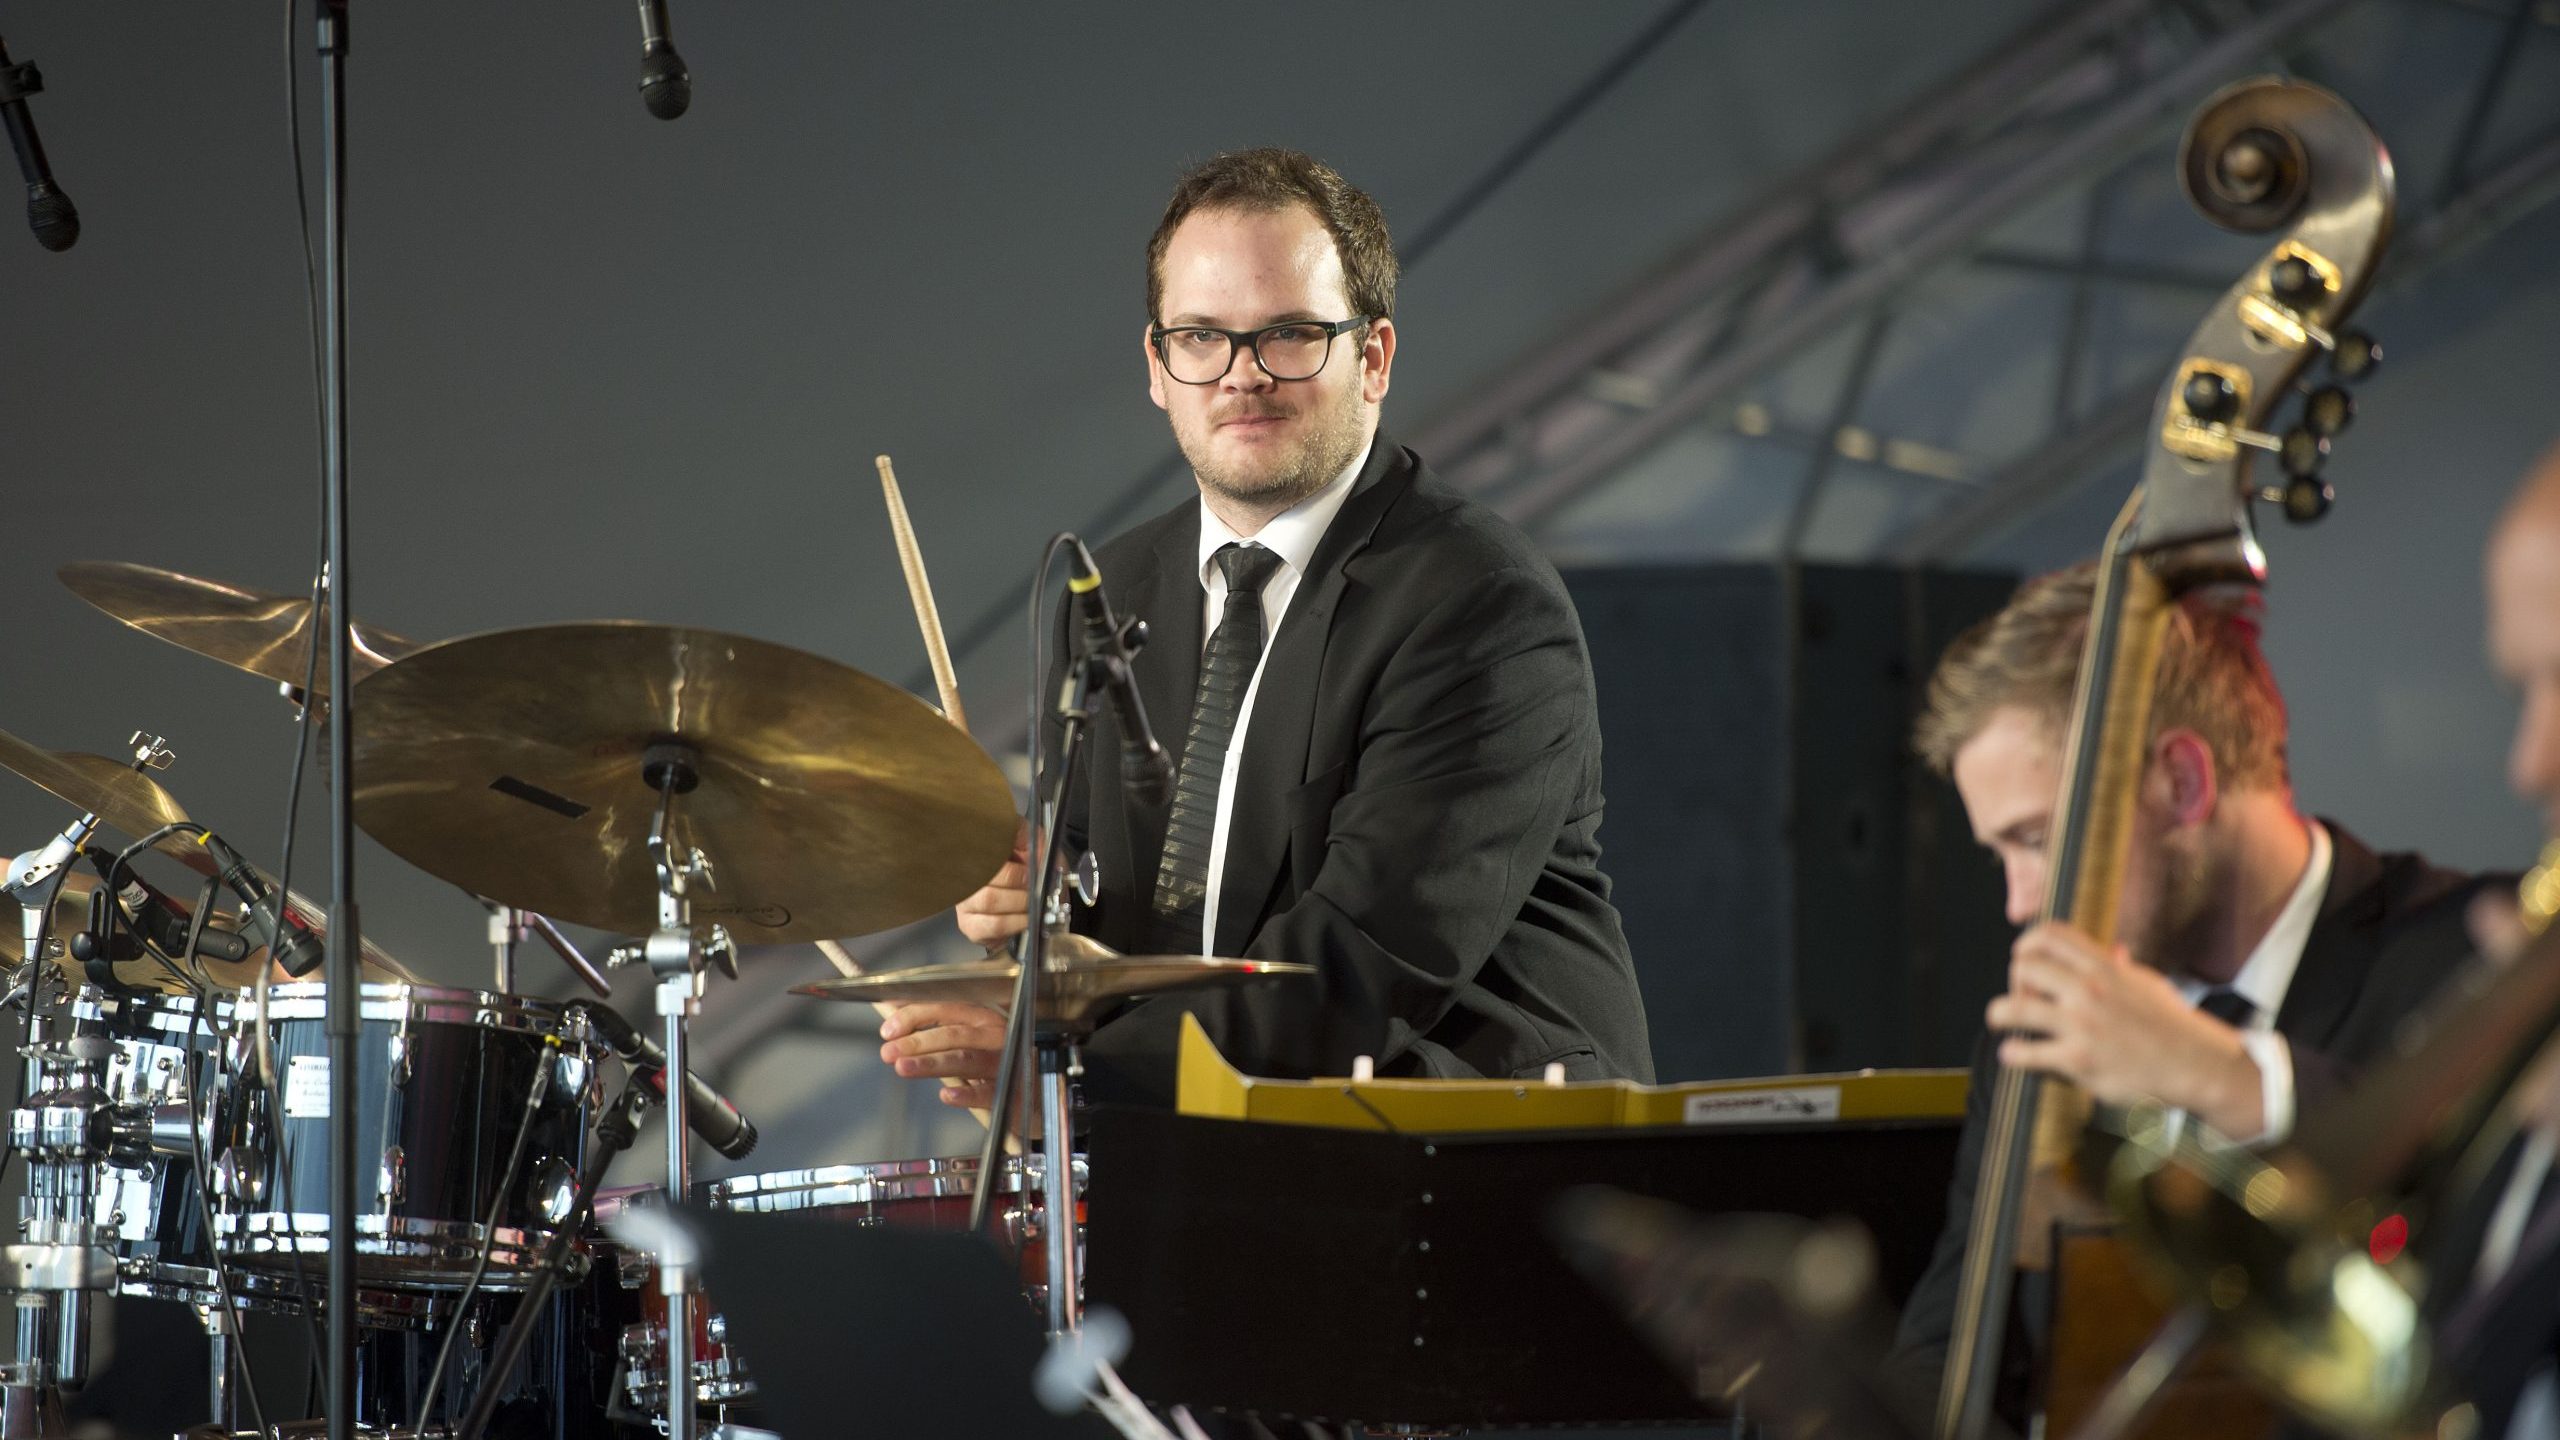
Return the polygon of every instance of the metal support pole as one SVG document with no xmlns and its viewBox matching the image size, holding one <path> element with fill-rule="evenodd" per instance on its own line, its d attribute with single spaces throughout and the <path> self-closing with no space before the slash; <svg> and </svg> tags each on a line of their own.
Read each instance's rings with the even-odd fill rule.
<svg viewBox="0 0 2560 1440">
<path fill-rule="evenodd" d="M 1082 1071 L 1072 1036 L 1044 1026 L 1037 1039 L 1041 1076 L 1044 1211 L 1042 1222 L 1046 1250 L 1048 1323 L 1051 1335 L 1067 1335 L 1079 1328 L 1081 1316 L 1081 1279 L 1075 1218 L 1071 1080 Z M 983 1171 L 978 1178 L 981 1193 L 991 1191 L 999 1180 L 995 1174 Z"/>
<path fill-rule="evenodd" d="M 323 438 L 327 496 L 329 643 L 332 722 L 330 727 L 332 892 L 326 968 L 325 1018 L 329 1103 L 328 1189 L 330 1242 L 325 1272 L 329 1347 L 327 1423 L 328 1440 L 353 1440 L 356 1409 L 356 1274 L 357 1162 L 356 1085 L 361 933 L 355 897 L 355 839 L 352 803 L 354 710 L 349 623 L 354 601 L 349 561 L 346 317 L 346 185 L 344 65 L 348 47 L 347 0 L 316 0 L 316 42 L 320 71 L 323 194 Z"/>
</svg>

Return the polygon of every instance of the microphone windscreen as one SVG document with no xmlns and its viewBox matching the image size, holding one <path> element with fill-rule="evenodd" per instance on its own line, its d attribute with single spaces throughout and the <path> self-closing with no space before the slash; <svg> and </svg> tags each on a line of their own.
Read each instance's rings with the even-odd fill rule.
<svg viewBox="0 0 2560 1440">
<path fill-rule="evenodd" d="M 40 183 L 30 187 L 28 213 L 30 225 L 40 244 L 48 250 L 56 252 L 67 251 L 76 241 L 81 231 L 77 209 L 66 195 L 50 184 Z"/>
<path fill-rule="evenodd" d="M 661 120 L 673 120 L 684 114 L 690 105 L 690 73 L 672 46 L 662 41 L 644 50 L 639 88 L 649 112 Z"/>
</svg>

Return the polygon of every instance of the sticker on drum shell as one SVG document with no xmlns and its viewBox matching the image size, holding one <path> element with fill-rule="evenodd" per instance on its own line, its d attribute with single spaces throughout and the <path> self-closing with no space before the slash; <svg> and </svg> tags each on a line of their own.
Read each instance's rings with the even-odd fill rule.
<svg viewBox="0 0 2560 1440">
<path fill-rule="evenodd" d="M 294 1055 L 289 1059 L 284 1090 L 284 1114 L 287 1119 L 328 1118 L 330 1111 L 330 1060 L 328 1056 Z"/>
</svg>

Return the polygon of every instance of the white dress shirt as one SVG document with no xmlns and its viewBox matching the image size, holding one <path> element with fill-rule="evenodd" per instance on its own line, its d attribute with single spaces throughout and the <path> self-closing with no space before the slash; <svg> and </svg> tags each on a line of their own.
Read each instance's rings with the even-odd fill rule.
<svg viewBox="0 0 2560 1440">
<path fill-rule="evenodd" d="M 2290 987 L 2325 895 L 2332 870 L 2334 847 L 2324 825 L 2307 820 L 2312 849 L 2301 877 L 2279 915 L 2226 987 L 2252 1002 L 2255 1012 L 2240 1038 L 2260 1072 L 2264 1128 L 2258 1135 L 2225 1137 L 2235 1143 L 2255 1146 L 2278 1143 L 2290 1137 L 2296 1114 L 2295 1080 L 2288 1042 L 2273 1026 Z M 2218 987 L 2187 976 L 2176 983 L 2191 1004 Z"/>
<path fill-rule="evenodd" d="M 1251 539 L 1237 535 L 1201 500 L 1198 571 L 1204 588 L 1202 650 L 1219 622 L 1226 594 L 1226 580 L 1212 559 L 1227 544 L 1257 545 L 1273 551 L 1281 561 L 1262 589 L 1266 660 L 1290 602 L 1299 587 L 1321 539 L 1346 500 L 1374 445 L 1374 438 L 1331 483 L 1267 523 Z M 1203 952 L 1215 953 L 1223 875 L 1238 777 L 1263 668 L 1259 658 L 1242 700 L 1221 773 L 1207 871 L 1202 926 Z"/>
</svg>

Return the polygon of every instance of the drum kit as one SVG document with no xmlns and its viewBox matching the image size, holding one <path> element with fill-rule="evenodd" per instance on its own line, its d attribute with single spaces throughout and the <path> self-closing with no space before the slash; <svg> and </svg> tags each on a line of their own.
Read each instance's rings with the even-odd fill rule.
<svg viewBox="0 0 2560 1440">
<path fill-rule="evenodd" d="M 498 979 L 492 992 L 428 986 L 386 953 L 364 946 L 356 1072 L 358 1424 L 379 1436 L 695 1434 L 705 1420 L 738 1436 L 756 1384 L 685 1265 L 607 1235 L 674 1195 L 729 1212 L 799 1212 L 871 1224 L 968 1229 L 974 1200 L 993 1239 L 1019 1255 L 1026 1295 L 1060 1331 L 1076 1324 L 1085 1162 L 1073 1155 L 1063 1078 L 1043 1101 L 1049 1143 L 1004 1160 L 985 1200 L 977 1160 L 926 1160 L 789 1170 L 692 1186 L 687 1129 L 742 1157 L 755 1132 L 685 1070 L 686 1026 L 713 965 L 735 974 L 741 947 L 869 934 L 949 908 L 1005 863 L 1017 825 L 1011 787 L 967 732 L 903 690 L 835 662 L 746 637 L 672 626 L 600 622 L 507 630 L 431 645 L 351 625 L 353 806 L 358 823 L 397 855 L 491 904 Z M 5 1252 L 19 1319 L 15 1361 L 0 1372 L 0 1439 L 59 1432 L 59 1398 L 86 1380 L 88 1297 L 106 1291 L 191 1305 L 212 1341 L 209 1436 L 241 1433 L 301 1433 L 238 1383 L 243 1312 L 319 1317 L 331 1234 L 325 1177 L 332 1096 L 324 985 L 292 979 L 315 968 L 325 917 L 199 826 L 153 776 L 171 760 L 165 741 L 137 734 L 129 759 L 56 753 L 0 733 L 0 764 L 80 813 L 65 831 L 8 866 L 24 925 L 0 946 L 29 1037 L 7 1154 L 27 1167 L 20 1236 Z M 1304 967 L 1190 956 L 1124 957 L 1069 933 L 1053 909 L 1033 987 L 1005 956 L 829 980 L 799 993 L 883 1005 L 951 999 L 1001 1007 L 1034 990 L 1041 1043 L 1071 1049 L 1111 1005 L 1135 996 L 1303 971 Z M 329 627 L 325 606 L 139 565 L 86 561 L 59 572 L 74 593 L 127 625 L 280 685 L 296 704 L 325 707 L 337 680 L 312 652 Z M 552 921 L 640 938 L 614 957 L 652 970 L 661 1022 L 653 1037 L 599 1003 L 515 994 L 514 944 L 539 935 L 600 995 L 610 983 Z M 600 1191 L 605 1166 L 660 1095 L 672 1097 L 664 1185 Z M 204 878 L 192 908 L 158 894 L 130 866 L 148 848 Z"/>
</svg>

